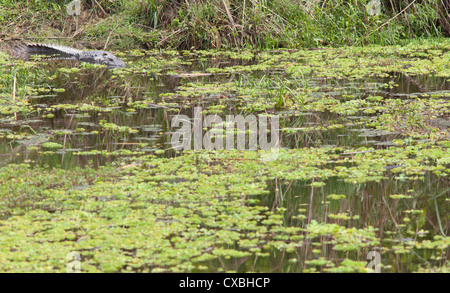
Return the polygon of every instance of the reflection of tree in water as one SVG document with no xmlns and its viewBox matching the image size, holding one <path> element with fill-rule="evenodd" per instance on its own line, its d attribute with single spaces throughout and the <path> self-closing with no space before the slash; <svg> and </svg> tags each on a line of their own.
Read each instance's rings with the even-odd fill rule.
<svg viewBox="0 0 450 293">
<path fill-rule="evenodd" d="M 52 82 L 52 87 L 65 89 L 63 93 L 58 93 L 56 97 L 46 101 L 52 104 L 61 103 L 73 103 L 89 102 L 92 98 L 94 102 L 102 98 L 109 98 L 118 99 L 124 102 L 130 102 L 137 101 L 149 96 L 156 98 L 160 93 L 173 91 L 179 84 L 180 78 L 165 75 L 161 76 L 142 74 L 133 74 L 123 78 L 113 78 L 115 72 L 105 68 L 93 69 L 82 70 L 79 72 L 71 74 L 59 74 Z M 45 101 L 41 99 L 40 102 Z"/>
<path fill-rule="evenodd" d="M 395 81 L 400 86 L 392 88 L 390 92 L 408 94 L 412 93 L 426 93 L 430 91 L 450 90 L 450 84 L 447 80 L 447 78 L 428 75 L 419 75 L 411 76 L 404 74 L 397 74 L 399 75 L 394 75 L 391 79 Z"/>
<path fill-rule="evenodd" d="M 338 178 L 325 179 L 326 187 L 315 187 L 309 184 L 315 180 L 286 180 L 276 179 L 268 182 L 268 187 L 272 191 L 269 196 L 261 200 L 260 204 L 268 207 L 272 210 L 279 208 L 286 208 L 283 216 L 286 226 L 300 227 L 305 228 L 313 219 L 320 223 L 336 224 L 341 226 L 358 228 L 371 226 L 377 229 L 376 235 L 380 240 L 394 238 L 401 244 L 407 241 L 421 241 L 422 237 L 421 231 L 433 231 L 432 235 L 448 233 L 448 223 L 439 220 L 439 214 L 442 219 L 448 214 L 444 195 L 436 198 L 436 202 L 430 200 L 430 194 L 448 193 L 448 179 L 442 178 L 426 173 L 423 181 L 401 181 L 392 179 L 396 174 L 386 170 L 387 179 L 376 182 L 372 181 L 358 184 L 345 183 Z M 355 254 L 351 252 L 344 253 L 333 249 L 334 245 L 332 236 L 327 235 L 311 238 L 304 238 L 302 246 L 290 253 L 285 250 L 274 251 L 273 261 L 267 260 L 273 270 L 296 272 L 305 268 L 305 261 L 317 258 L 312 249 L 320 249 L 320 255 L 326 259 L 343 259 L 350 256 L 355 260 L 364 260 L 367 252 L 380 247 L 368 247 Z M 406 256 L 410 261 L 397 257 L 389 242 L 380 242 L 385 249 L 383 256 L 384 263 L 401 267 L 396 269 L 406 272 L 412 268 L 403 265 L 417 258 L 421 258 L 422 251 L 417 251 Z M 413 188 L 415 201 L 400 201 L 395 199 L 390 195 L 401 194 L 410 194 Z M 350 211 L 359 218 L 346 219 L 332 218 L 331 214 L 346 213 Z M 246 265 L 255 269 L 264 264 L 250 256 Z M 243 263 L 225 262 L 223 266 L 231 269 Z M 343 198 L 336 200 L 329 199 L 331 194 L 342 194 Z M 408 224 L 402 225 L 405 214 L 413 220 Z M 445 265 L 446 252 L 443 259 L 433 261 L 439 265 Z M 293 258 L 297 259 L 296 266 L 290 266 L 288 261 Z M 420 210 L 428 212 L 413 214 L 405 211 Z M 411 234 L 406 233 L 407 229 L 414 232 Z M 298 217 L 299 213 L 308 217 Z"/>
</svg>

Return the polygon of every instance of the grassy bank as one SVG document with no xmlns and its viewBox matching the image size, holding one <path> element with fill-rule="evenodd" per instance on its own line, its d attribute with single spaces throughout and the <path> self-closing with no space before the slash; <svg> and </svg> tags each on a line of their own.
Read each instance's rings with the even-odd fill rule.
<svg viewBox="0 0 450 293">
<path fill-rule="evenodd" d="M 424 1 L 412 0 L 380 1 L 379 11 L 373 4 L 377 0 L 318 1 L 278 0 L 274 1 L 258 0 L 214 0 L 210 1 L 198 0 L 126 0 L 115 1 L 107 0 L 81 0 L 80 16 L 69 16 L 66 8 L 70 1 L 28 1 L 0 0 L 0 39 L 23 37 L 39 40 L 56 37 L 60 43 L 78 43 L 80 47 L 95 48 L 111 47 L 115 49 L 146 48 L 208 49 L 213 48 L 227 49 L 234 48 L 255 48 L 266 49 L 284 47 L 290 48 L 371 44 L 396 44 L 410 38 L 447 36 L 450 32 L 448 21 L 449 1 Z"/>
</svg>

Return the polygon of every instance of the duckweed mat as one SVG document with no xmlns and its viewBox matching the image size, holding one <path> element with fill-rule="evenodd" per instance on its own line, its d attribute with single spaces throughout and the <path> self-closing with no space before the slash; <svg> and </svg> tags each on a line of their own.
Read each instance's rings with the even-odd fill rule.
<svg viewBox="0 0 450 293">
<path fill-rule="evenodd" d="M 0 54 L 0 271 L 7 272 L 285 272 L 449 272 L 449 185 L 450 41 L 430 39 L 401 46 L 376 46 L 263 51 L 141 51 L 113 52 L 127 62 L 127 68 L 109 70 L 99 65 L 54 60 L 21 62 Z M 178 114 L 193 120 L 197 112 L 204 117 L 215 115 L 225 125 L 227 116 L 265 117 L 271 126 L 278 117 L 279 148 L 251 150 L 249 142 L 239 149 L 174 148 L 172 140 L 178 129 L 172 120 Z M 228 133 L 223 126 L 213 141 L 221 140 Z M 200 136 L 210 133 L 211 127 L 202 125 Z M 253 130 L 249 128 L 244 133 L 249 139 Z"/>
</svg>

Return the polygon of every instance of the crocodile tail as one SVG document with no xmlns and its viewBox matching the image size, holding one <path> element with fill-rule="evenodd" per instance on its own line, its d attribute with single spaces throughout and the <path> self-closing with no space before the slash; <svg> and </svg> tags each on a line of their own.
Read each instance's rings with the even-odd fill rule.
<svg viewBox="0 0 450 293">
<path fill-rule="evenodd" d="M 28 60 L 31 55 L 41 55 L 50 56 L 55 59 L 78 59 L 80 55 L 83 51 L 63 46 L 51 44 L 29 43 L 24 42 L 19 40 L 3 42 L 0 45 L 0 51 L 6 52 L 14 58 L 25 60 Z"/>
<path fill-rule="evenodd" d="M 79 50 L 68 47 L 58 45 L 50 44 L 52 45 L 46 44 L 33 43 L 31 44 L 26 44 L 28 54 L 41 55 L 53 56 L 57 58 L 69 58 L 78 59 L 79 55 L 83 52 Z"/>
<path fill-rule="evenodd" d="M 26 60 L 29 58 L 28 48 L 26 44 L 20 41 L 9 41 L 11 42 L 6 42 L 1 44 L 0 48 L 0 52 L 1 51 L 8 53 L 11 57 L 19 59 Z"/>
</svg>

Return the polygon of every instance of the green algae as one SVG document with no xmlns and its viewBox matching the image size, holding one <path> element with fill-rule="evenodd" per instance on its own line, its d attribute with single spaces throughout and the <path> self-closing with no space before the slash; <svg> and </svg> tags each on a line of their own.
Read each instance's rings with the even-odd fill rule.
<svg viewBox="0 0 450 293">
<path fill-rule="evenodd" d="M 151 156 L 136 158 L 141 164 L 122 168 L 121 177 L 111 181 L 106 175 L 103 180 L 97 179 L 85 189 L 74 191 L 72 186 L 86 183 L 71 182 L 57 189 L 44 186 L 26 190 L 34 194 L 33 209 L 28 212 L 22 208 L 14 208 L 20 216 L 12 215 L 2 222 L 2 233 L 9 235 L 8 229 L 26 226 L 24 233 L 33 234 L 33 238 L 28 237 L 27 246 L 23 247 L 15 243 L 16 250 L 27 250 L 31 241 L 40 246 L 48 246 L 61 252 L 78 251 L 88 259 L 83 264 L 84 271 L 112 271 L 125 270 L 130 266 L 132 271 L 168 271 L 172 272 L 201 270 L 203 261 L 216 259 L 245 258 L 272 249 L 294 251 L 303 245 L 303 239 L 325 237 L 335 251 L 354 251 L 379 246 L 379 240 L 373 227 L 360 228 L 343 226 L 339 224 L 311 222 L 303 227 L 285 225 L 283 214 L 287 209 L 270 210 L 265 206 L 243 203 L 247 197 L 267 195 L 267 180 L 276 174 L 277 178 L 291 178 L 335 176 L 333 169 L 319 171 L 326 162 L 321 157 L 320 150 L 298 150 L 289 154 L 282 152 L 278 164 L 257 163 L 258 152 L 212 152 L 206 157 L 197 151 L 173 159 L 161 159 Z M 406 253 L 416 249 L 448 249 L 448 237 L 424 240 L 411 247 L 392 246 L 394 253 L 400 253 L 399 247 Z M 13 264 L 19 260 L 5 258 L 3 270 L 13 270 Z M 51 212 L 36 222 L 31 221 L 39 210 Z M 368 158 L 355 158 L 352 163 L 362 165 L 374 155 L 370 152 Z M 45 178 L 54 171 L 38 169 L 34 170 Z M 329 221 L 353 220 L 352 218 L 334 217 L 330 212 Z M 62 265 L 45 266 L 49 272 L 63 269 Z M 292 174 L 299 166 L 305 166 L 304 175 Z M 31 172 L 30 167 L 9 165 L 24 172 Z M 58 261 L 48 255 L 44 263 Z M 14 236 L 3 244 L 7 245 L 20 236 Z M 280 171 L 277 165 L 290 166 Z M 3 189 L 11 191 L 15 182 L 11 182 L 11 187 Z M 25 189 L 17 189 L 23 197 Z M 53 184 L 61 186 L 57 179 Z M 6 169 L 4 175 L 12 173 Z M 76 242 L 81 236 L 85 240 Z M 70 232 L 75 226 L 76 233 Z M 353 174 L 347 174 L 353 180 Z M 372 176 L 365 180 L 374 180 Z M 235 160 L 242 157 L 246 160 Z M 57 252 L 54 257 L 60 256 Z"/>
<path fill-rule="evenodd" d="M 0 91 L 0 183 L 0 272 L 67 272 L 68 256 L 78 254 L 82 272 L 264 272 L 277 270 L 287 272 L 367 272 L 367 253 L 374 250 L 381 254 L 382 270 L 386 272 L 448 271 L 448 208 L 450 164 L 448 123 L 449 111 L 449 42 L 431 40 L 400 46 L 347 47 L 332 49 L 259 52 L 185 51 L 180 52 L 134 51 L 122 53 L 128 67 L 110 72 L 101 67 L 83 64 L 75 68 L 63 68 L 19 62 L 2 69 L 3 82 Z M 177 114 L 191 115 L 196 105 L 202 105 L 203 115 L 254 114 L 280 114 L 281 149 L 276 151 L 200 150 L 178 152 L 168 146 L 171 131 L 170 116 Z M 16 77 L 16 96 L 13 100 L 14 73 Z"/>
</svg>

